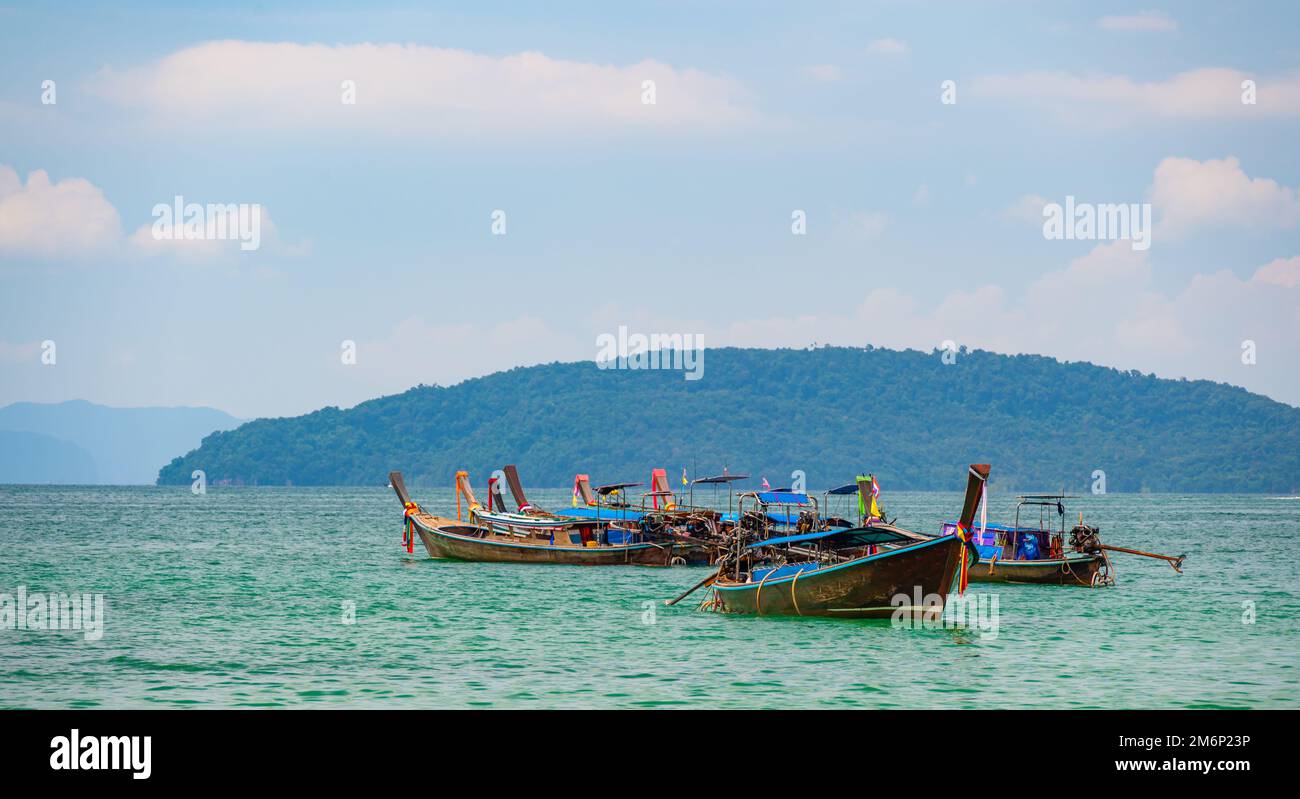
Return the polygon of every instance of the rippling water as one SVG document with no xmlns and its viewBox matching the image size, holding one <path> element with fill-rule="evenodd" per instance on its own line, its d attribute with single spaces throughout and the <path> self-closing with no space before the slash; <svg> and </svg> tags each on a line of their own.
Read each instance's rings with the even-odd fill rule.
<svg viewBox="0 0 1300 799">
<path fill-rule="evenodd" d="M 1116 555 L 1119 585 L 1108 589 L 973 585 L 976 594 L 997 592 L 999 613 L 996 638 L 961 629 L 902 630 L 880 621 L 750 618 L 699 612 L 693 600 L 669 609 L 660 604 L 708 574 L 707 568 L 595 568 L 438 562 L 399 548 L 401 508 L 386 488 L 212 488 L 202 497 L 183 488 L 0 486 L 0 592 L 90 592 L 106 596 L 106 622 L 99 641 L 74 631 L 0 630 L 0 707 L 283 707 L 328 706 L 451 707 L 1297 707 L 1300 616 L 1294 564 L 1300 500 L 1257 496 L 1091 496 L 1075 501 L 1106 542 L 1189 556 L 1183 576 L 1157 561 Z M 956 493 L 886 493 L 887 511 L 915 529 L 934 530 L 960 503 Z M 449 512 L 450 491 L 416 490 L 417 498 L 431 510 Z M 1008 521 L 1015 500 L 993 496 L 989 521 Z M 568 491 L 540 491 L 533 499 L 553 507 L 567 505 Z M 1254 602 L 1255 624 L 1242 623 L 1246 602 Z M 355 624 L 343 623 L 346 602 L 355 603 Z"/>
</svg>

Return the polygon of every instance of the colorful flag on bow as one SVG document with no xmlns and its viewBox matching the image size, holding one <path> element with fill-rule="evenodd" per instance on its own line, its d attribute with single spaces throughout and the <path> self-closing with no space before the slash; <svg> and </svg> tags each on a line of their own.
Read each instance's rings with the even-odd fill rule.
<svg viewBox="0 0 1300 799">
<path fill-rule="evenodd" d="M 956 528 L 955 535 L 963 542 L 959 570 L 958 590 L 959 594 L 964 594 L 969 582 L 969 554 L 966 550 L 966 545 L 971 541 L 971 534 L 959 521 Z"/>
<path fill-rule="evenodd" d="M 761 486 L 762 490 L 766 491 L 770 491 L 771 487 L 769 483 L 765 477 L 763 477 Z"/>
</svg>

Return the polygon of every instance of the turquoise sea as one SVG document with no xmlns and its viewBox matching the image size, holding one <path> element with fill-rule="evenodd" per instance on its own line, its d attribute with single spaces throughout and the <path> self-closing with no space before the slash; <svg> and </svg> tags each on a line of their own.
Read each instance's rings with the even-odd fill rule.
<svg viewBox="0 0 1300 799">
<path fill-rule="evenodd" d="M 179 487 L 0 487 L 0 591 L 102 593 L 105 603 L 103 636 L 89 641 L 82 632 L 0 629 L 0 706 L 40 708 L 334 707 L 453 708 L 1196 708 L 1300 706 L 1300 606 L 1295 565 L 1300 499 L 1263 496 L 1104 495 L 1074 501 L 1108 543 L 1189 556 L 1181 576 L 1159 561 L 1116 555 L 1118 585 L 1107 589 L 974 585 L 973 593 L 998 595 L 997 635 L 982 636 L 974 629 L 895 629 L 888 621 L 746 618 L 696 611 L 703 592 L 671 609 L 661 603 L 709 574 L 707 568 L 592 568 L 439 562 L 400 548 L 401 508 L 387 488 L 210 488 L 204 496 Z M 885 492 L 885 509 L 907 527 L 933 531 L 956 511 L 959 494 Z M 413 489 L 428 509 L 455 515 L 449 489 Z M 993 493 L 989 522 L 1009 522 L 1015 498 Z M 564 507 L 567 490 L 532 492 L 541 506 Z"/>
</svg>

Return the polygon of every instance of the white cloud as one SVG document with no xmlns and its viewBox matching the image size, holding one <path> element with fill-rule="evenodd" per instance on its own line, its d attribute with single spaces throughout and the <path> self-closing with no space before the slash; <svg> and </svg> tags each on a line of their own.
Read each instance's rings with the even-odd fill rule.
<svg viewBox="0 0 1300 799">
<path fill-rule="evenodd" d="M 1279 258 L 1259 268 L 1252 277 L 1251 283 L 1274 285 L 1288 288 L 1295 288 L 1300 287 L 1300 255 L 1289 258 Z"/>
<path fill-rule="evenodd" d="M 241 241 L 236 236 L 236 227 L 230 227 L 227 237 L 222 239 L 158 239 L 153 236 L 153 221 L 143 224 L 129 235 L 123 237 L 120 216 L 101 189 L 83 178 L 69 178 L 52 183 L 46 171 L 36 170 L 29 174 L 26 186 L 12 167 L 0 164 L 0 255 L 52 258 L 79 258 L 118 256 L 165 256 L 189 261 L 241 254 Z M 287 247 L 281 240 L 278 229 L 263 205 L 257 207 L 258 250 L 285 255 L 301 255 L 310 250 L 306 242 Z"/>
<path fill-rule="evenodd" d="M 869 43 L 866 49 L 869 54 L 880 55 L 901 55 L 909 52 L 909 47 L 904 41 L 890 37 L 885 37 L 873 41 Z"/>
<path fill-rule="evenodd" d="M 1270 179 L 1248 177 L 1234 155 L 1221 159 L 1198 160 L 1179 157 L 1166 157 L 1156 167 L 1146 193 L 1157 219 L 1156 238 L 1179 238 L 1198 230 L 1234 228 L 1249 230 L 1287 229 L 1300 226 L 1300 192 Z M 1003 219 L 1041 226 L 1044 220 L 1043 209 L 1049 200 L 1037 194 L 1026 194 L 999 213 Z M 1123 202 L 1124 198 L 1108 197 L 1106 202 Z M 1087 202 L 1094 198 L 1079 197 L 1078 202 Z"/>
<path fill-rule="evenodd" d="M 1081 75 L 1062 72 L 1043 72 L 978 76 L 971 81 L 971 97 L 979 102 L 1004 103 L 1047 109 L 1064 119 L 1081 124 L 1120 124 L 1137 119 L 1165 118 L 1176 119 L 1206 119 L 1220 117 L 1267 117 L 1300 115 L 1300 70 L 1266 77 L 1227 68 L 1203 68 L 1179 73 L 1165 80 L 1141 82 L 1126 76 L 1098 74 Z M 1244 104 L 1242 83 L 1252 79 L 1256 84 L 1256 104 Z"/>
<path fill-rule="evenodd" d="M 67 178 L 53 183 L 45 170 L 29 172 L 25 186 L 15 169 L 0 163 L 0 254 L 42 257 L 83 257 L 115 247 L 121 238 L 121 225 L 117 212 L 98 187 L 83 178 Z"/>
<path fill-rule="evenodd" d="M 467 323 L 431 321 L 414 314 L 400 320 L 388 334 L 376 340 L 357 340 L 357 368 L 342 371 L 359 378 L 352 401 L 360 401 L 373 396 L 377 385 L 386 391 L 402 391 L 415 382 L 450 385 L 472 377 L 516 367 L 563 360 L 595 359 L 597 351 L 594 339 L 555 330 L 543 318 L 529 315 L 492 322 Z M 337 364 L 337 355 L 331 353 L 331 365 Z"/>
<path fill-rule="evenodd" d="M 803 71 L 805 75 L 815 80 L 822 82 L 832 82 L 839 81 L 842 77 L 841 71 L 837 66 L 829 64 L 822 64 L 804 67 Z"/>
<path fill-rule="evenodd" d="M 19 342 L 15 343 L 0 339 L 0 363 L 15 365 L 22 364 L 30 365 L 39 363 L 41 352 L 41 346 L 39 342 Z"/>
<path fill-rule="evenodd" d="M 733 79 L 693 69 L 676 68 L 650 59 L 623 67 L 564 60 L 533 52 L 497 57 L 461 50 L 397 44 L 325 45 L 227 40 L 210 42 L 180 50 L 150 65 L 120 70 L 105 68 L 91 81 L 91 91 L 119 105 L 144 109 L 163 122 L 212 130 L 285 130 L 362 129 L 395 136 L 573 133 L 602 133 L 636 130 L 696 132 L 727 129 L 754 121 L 744 88 Z M 355 104 L 343 103 L 343 81 L 355 82 Z M 643 103 L 644 81 L 654 81 L 654 104 Z"/>
<path fill-rule="evenodd" d="M 1157 234 L 1165 236 L 1180 236 L 1204 227 L 1237 227 L 1251 229 L 1290 228 L 1300 224 L 1300 200 L 1295 189 L 1283 186 L 1271 179 L 1247 177 L 1237 158 L 1230 156 L 1224 159 L 1200 161 L 1187 158 L 1165 158 L 1156 168 L 1149 196 L 1159 218 Z"/>
<path fill-rule="evenodd" d="M 849 214 L 850 226 L 853 231 L 871 238 L 879 237 L 884 231 L 890 220 L 888 215 L 879 212 L 869 211 L 860 211 Z"/>
<path fill-rule="evenodd" d="M 932 303 L 890 287 L 876 288 L 844 313 L 750 318 L 720 326 L 713 322 L 671 322 L 670 329 L 703 330 L 709 346 L 794 346 L 815 341 L 833 344 L 931 350 L 949 338 L 964 346 L 1006 353 L 1034 353 L 1175 377 L 1210 379 L 1239 385 L 1300 406 L 1300 387 L 1293 378 L 1293 365 L 1300 361 L 1300 256 L 1274 260 L 1245 280 L 1226 270 L 1196 275 L 1181 289 L 1164 289 L 1154 278 L 1148 251 L 1133 251 L 1127 242 L 1103 243 L 1060 269 L 1049 272 L 1014 296 L 996 284 L 952 290 Z M 1260 354 L 1257 365 L 1241 364 L 1242 342 L 1254 340 Z"/>
<path fill-rule="evenodd" d="M 1001 217 L 1008 220 L 1036 224 L 1041 226 L 1044 220 L 1043 209 L 1050 201 L 1038 194 L 1029 194 L 1021 197 L 1011 205 L 1001 211 Z"/>
<path fill-rule="evenodd" d="M 1098 22 L 1099 27 L 1106 30 L 1124 32 L 1168 32 L 1178 30 L 1178 23 L 1162 11 L 1152 11 L 1148 10 L 1129 15 L 1116 15 L 1102 17 Z"/>
<path fill-rule="evenodd" d="M 238 213 L 228 216 L 227 229 L 231 234 L 226 238 L 159 238 L 154 235 L 154 226 L 152 222 L 141 225 L 126 240 L 134 253 L 151 257 L 167 256 L 186 261 L 204 261 L 226 256 L 238 256 L 242 251 L 242 243 L 238 236 Z M 249 212 L 256 217 L 256 239 L 257 249 L 287 255 L 304 254 L 307 249 L 305 244 L 289 247 L 284 246 L 280 238 L 278 229 L 265 206 L 259 204 Z M 252 233 L 254 228 L 245 228 L 244 233 Z"/>
</svg>

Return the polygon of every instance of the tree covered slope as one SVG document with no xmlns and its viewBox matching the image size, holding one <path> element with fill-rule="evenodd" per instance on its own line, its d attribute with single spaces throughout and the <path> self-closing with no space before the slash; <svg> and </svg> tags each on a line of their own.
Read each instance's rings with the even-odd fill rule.
<svg viewBox="0 0 1300 799">
<path fill-rule="evenodd" d="M 828 347 L 812 350 L 708 349 L 702 379 L 687 381 L 681 371 L 601 370 L 592 362 L 560 363 L 509 370 L 448 387 L 422 386 L 345 410 L 329 407 L 300 417 L 258 420 L 204 438 L 200 447 L 161 469 L 159 484 L 186 484 L 195 469 L 203 469 L 209 482 L 268 485 L 384 484 L 388 470 L 402 470 L 413 485 L 450 486 L 455 469 L 468 469 L 480 487 L 492 469 L 516 462 L 529 486 L 567 486 L 576 471 L 589 473 L 594 483 L 647 479 L 651 467 L 664 466 L 677 486 L 683 466 L 694 476 L 729 470 L 766 476 L 773 486 L 789 483 L 793 470 L 802 470 L 813 489 L 848 482 L 860 471 L 873 470 L 889 489 L 958 489 L 966 463 L 993 463 L 995 484 L 1004 490 L 1089 490 L 1094 470 L 1104 470 L 1108 492 L 1294 492 L 1300 485 L 1300 410 L 1232 386 L 1201 381 L 1174 380 L 1037 356 L 1008 356 L 978 351 L 959 355 L 955 364 L 944 364 L 937 353 Z"/>
</svg>

